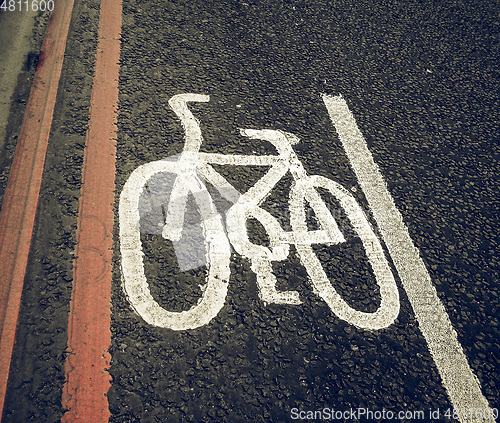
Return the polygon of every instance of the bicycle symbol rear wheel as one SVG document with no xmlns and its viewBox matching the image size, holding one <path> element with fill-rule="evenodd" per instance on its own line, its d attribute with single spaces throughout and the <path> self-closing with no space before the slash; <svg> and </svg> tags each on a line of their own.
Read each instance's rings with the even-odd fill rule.
<svg viewBox="0 0 500 423">
<path fill-rule="evenodd" d="M 120 196 L 119 207 L 120 242 L 122 277 L 124 290 L 131 304 L 137 313 L 148 323 L 155 326 L 179 330 L 194 329 L 209 323 L 220 311 L 225 302 L 230 274 L 230 245 L 223 226 L 221 217 L 217 212 L 207 188 L 199 178 L 187 182 L 186 186 L 191 186 L 198 207 L 202 213 L 202 222 L 207 254 L 207 263 L 208 271 L 206 287 L 198 303 L 189 310 L 178 312 L 169 311 L 158 304 L 151 294 L 145 272 L 141 236 L 139 201 L 150 179 L 161 173 L 175 174 L 177 178 L 195 178 L 184 174 L 177 161 L 160 160 L 142 165 L 131 174 L 124 187 Z M 203 215 L 203 210 L 211 210 L 209 214 Z"/>
</svg>

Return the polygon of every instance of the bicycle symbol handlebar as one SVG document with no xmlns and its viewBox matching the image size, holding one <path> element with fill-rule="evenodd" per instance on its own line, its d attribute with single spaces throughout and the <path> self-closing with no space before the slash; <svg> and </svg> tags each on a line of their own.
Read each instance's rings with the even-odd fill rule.
<svg viewBox="0 0 500 423">
<path fill-rule="evenodd" d="M 319 176 L 309 176 L 292 147 L 299 140 L 295 135 L 277 130 L 242 129 L 241 134 L 251 139 L 268 141 L 276 148 L 278 156 L 229 155 L 199 152 L 203 140 L 200 125 L 188 107 L 188 102 L 209 102 L 209 95 L 181 94 L 171 98 L 168 103 L 180 120 L 185 132 L 185 145 L 182 153 L 176 158 L 151 162 L 138 167 L 129 177 L 120 195 L 119 212 L 123 287 L 132 306 L 145 321 L 153 325 L 178 330 L 194 329 L 207 324 L 219 313 L 225 303 L 230 275 L 230 244 L 241 255 L 249 259 L 257 278 L 260 298 L 267 303 L 299 305 L 301 301 L 297 291 L 277 291 L 276 278 L 272 270 L 272 262 L 287 260 L 290 245 L 294 245 L 316 292 L 339 318 L 359 327 L 374 330 L 390 326 L 399 314 L 399 293 L 392 273 L 380 243 L 361 208 L 349 191 L 333 180 Z M 151 179 L 160 174 L 176 175 L 168 201 L 162 236 L 171 241 L 177 241 L 182 237 L 188 196 L 192 195 L 199 210 L 207 259 L 208 274 L 202 297 L 191 309 L 179 312 L 168 311 L 160 306 L 151 295 L 144 269 L 141 233 L 140 198 Z M 336 221 L 319 194 L 317 188 L 325 189 L 337 199 L 361 240 L 380 291 L 381 301 L 377 311 L 370 313 L 357 310 L 348 305 L 333 287 L 312 247 L 313 244 L 337 244 L 345 241 Z M 273 188 L 289 171 L 293 178 L 289 201 L 291 232 L 286 232 L 271 214 L 260 207 Z M 245 166 L 253 165 L 270 166 L 269 171 L 242 195 L 209 164 Z M 251 217 L 260 222 L 269 236 L 270 247 L 251 243 L 245 223 Z M 215 187 L 223 197 L 232 203 L 224 219 L 216 207 L 205 182 Z M 306 220 L 306 201 L 314 211 L 321 229 L 308 230 Z"/>
</svg>

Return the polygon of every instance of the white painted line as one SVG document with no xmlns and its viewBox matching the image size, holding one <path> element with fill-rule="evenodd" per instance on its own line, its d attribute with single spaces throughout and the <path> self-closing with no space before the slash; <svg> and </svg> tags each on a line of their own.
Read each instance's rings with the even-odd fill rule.
<svg viewBox="0 0 500 423">
<path fill-rule="evenodd" d="M 323 100 L 374 216 L 412 306 L 421 331 L 426 340 L 453 406 L 457 410 L 484 410 L 483 414 L 493 415 L 486 398 L 482 394 L 479 382 L 469 366 L 465 355 L 457 338 L 457 334 L 438 296 L 423 262 L 409 235 L 407 228 L 388 191 L 382 176 L 350 111 L 344 99 L 340 96 L 323 95 Z M 464 413 L 460 415 L 460 422 L 472 422 L 484 421 L 495 423 L 493 418 L 478 419 L 472 414 Z"/>
</svg>

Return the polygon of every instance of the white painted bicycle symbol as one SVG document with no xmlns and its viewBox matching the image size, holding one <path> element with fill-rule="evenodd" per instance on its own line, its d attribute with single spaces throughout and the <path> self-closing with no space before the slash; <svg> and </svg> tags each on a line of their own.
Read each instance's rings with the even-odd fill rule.
<svg viewBox="0 0 500 423">
<path fill-rule="evenodd" d="M 309 176 L 292 148 L 299 140 L 295 135 L 278 130 L 241 129 L 241 134 L 251 139 L 269 141 L 279 154 L 272 156 L 212 154 L 199 151 L 203 141 L 200 126 L 188 107 L 188 102 L 209 102 L 209 95 L 181 94 L 170 98 L 169 105 L 180 119 L 185 131 L 185 145 L 183 151 L 176 159 L 154 161 L 140 166 L 131 174 L 122 191 L 119 205 L 120 243 L 124 289 L 133 308 L 150 324 L 175 330 L 193 329 L 208 324 L 219 312 L 225 303 L 230 275 L 230 244 L 239 254 L 251 260 L 251 268 L 256 275 L 261 300 L 267 303 L 289 304 L 296 305 L 301 303 L 298 291 L 277 291 L 276 278 L 272 270 L 272 262 L 286 260 L 289 254 L 290 245 L 294 245 L 315 291 L 338 317 L 358 327 L 375 330 L 392 325 L 399 313 L 400 306 L 398 289 L 381 245 L 361 208 L 350 192 L 338 183 L 321 176 Z M 170 195 L 161 232 L 164 238 L 175 242 L 181 238 L 184 225 L 186 205 L 189 194 L 193 196 L 201 216 L 208 271 L 206 284 L 199 302 L 189 310 L 174 312 L 161 307 L 151 294 L 144 269 L 140 222 L 140 199 L 150 180 L 162 174 L 174 174 L 175 178 Z M 351 308 L 333 287 L 313 249 L 312 244 L 338 244 L 346 241 L 336 221 L 318 192 L 318 187 L 327 190 L 340 204 L 361 241 L 380 291 L 381 302 L 376 312 L 368 313 Z M 273 188 L 289 171 L 294 181 L 290 191 L 289 205 L 291 231 L 285 231 L 274 217 L 260 206 L 269 195 Z M 269 166 L 269 171 L 242 195 L 210 164 L 245 166 Z M 250 217 L 259 221 L 269 236 L 269 247 L 252 243 L 249 239 L 246 222 Z M 205 183 L 216 188 L 222 196 L 233 204 L 226 213 L 225 221 L 217 209 Z M 306 221 L 306 202 L 310 205 L 318 220 L 320 230 L 309 230 Z"/>
</svg>

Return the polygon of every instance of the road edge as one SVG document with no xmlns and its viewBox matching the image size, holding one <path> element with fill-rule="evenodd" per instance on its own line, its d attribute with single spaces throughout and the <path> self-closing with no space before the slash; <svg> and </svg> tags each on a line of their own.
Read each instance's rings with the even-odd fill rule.
<svg viewBox="0 0 500 423">
<path fill-rule="evenodd" d="M 73 7 L 73 0 L 66 0 L 56 2 L 45 32 L 39 63 L 32 86 L 7 184 L 0 213 L 0 288 L 0 366 L 4 369 L 10 369 L 24 281 L 36 214 L 46 154 L 52 121 Z M 0 373 L 0 408 L 3 412 L 9 374 L 9 370 Z"/>
</svg>

